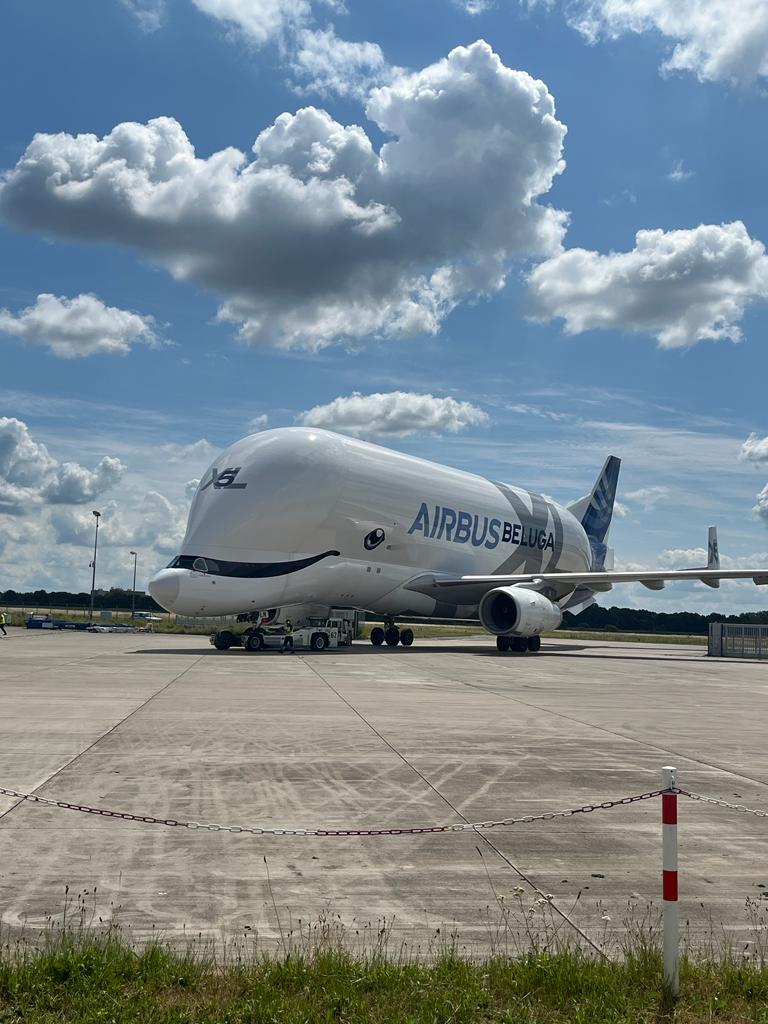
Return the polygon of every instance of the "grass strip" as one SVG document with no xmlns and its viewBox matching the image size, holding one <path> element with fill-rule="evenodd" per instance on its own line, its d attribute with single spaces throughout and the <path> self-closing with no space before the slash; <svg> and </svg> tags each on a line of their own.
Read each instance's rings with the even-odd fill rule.
<svg viewBox="0 0 768 1024">
<path fill-rule="evenodd" d="M 703 1022 L 768 1022 L 768 972 L 764 964 L 723 956 L 717 963 L 681 963 L 681 996 L 674 1008 L 666 1004 L 662 990 L 660 957 L 652 950 L 629 956 L 619 963 L 593 961 L 577 950 L 549 954 L 540 950 L 514 960 L 500 958 L 472 961 L 448 955 L 428 963 L 374 956 L 358 957 L 337 949 L 278 957 L 238 955 L 222 963 L 200 951 L 183 953 L 158 943 L 136 950 L 118 938 L 60 936 L 38 948 L 5 945 L 0 962 L 0 1021 L 28 1024 L 157 1022 L 207 1024 L 329 1024 L 333 1022 L 384 1024 L 484 1024 L 488 1022 L 552 1024 L 643 1024 Z"/>
</svg>

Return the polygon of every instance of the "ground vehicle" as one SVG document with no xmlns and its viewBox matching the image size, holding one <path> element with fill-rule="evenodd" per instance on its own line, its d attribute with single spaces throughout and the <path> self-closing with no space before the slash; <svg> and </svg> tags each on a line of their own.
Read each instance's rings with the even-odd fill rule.
<svg viewBox="0 0 768 1024">
<path fill-rule="evenodd" d="M 294 650 L 307 650 L 320 651 L 341 646 L 352 646 L 352 623 L 345 619 L 337 618 L 330 619 L 310 618 L 306 624 L 294 630 L 292 637 Z M 239 633 L 229 630 L 219 630 L 210 637 L 210 642 L 218 650 L 226 650 L 232 647 L 242 647 L 253 652 L 264 650 L 282 650 L 286 633 L 283 628 L 268 628 L 258 625 L 254 625 Z"/>
</svg>

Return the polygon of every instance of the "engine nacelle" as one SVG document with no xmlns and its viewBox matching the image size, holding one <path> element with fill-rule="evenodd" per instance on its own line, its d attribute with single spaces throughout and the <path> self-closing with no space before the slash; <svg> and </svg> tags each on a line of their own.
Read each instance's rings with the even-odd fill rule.
<svg viewBox="0 0 768 1024">
<path fill-rule="evenodd" d="M 558 606 L 536 591 L 519 587 L 500 587 L 487 592 L 483 597 L 479 606 L 479 617 L 482 625 L 489 632 L 495 635 L 507 635 L 527 637 L 539 634 L 545 630 L 557 629 L 562 620 L 562 613 Z"/>
</svg>

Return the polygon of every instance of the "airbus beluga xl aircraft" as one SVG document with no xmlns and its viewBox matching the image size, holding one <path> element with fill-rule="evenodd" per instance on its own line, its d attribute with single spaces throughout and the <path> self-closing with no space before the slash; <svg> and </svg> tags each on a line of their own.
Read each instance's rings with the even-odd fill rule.
<svg viewBox="0 0 768 1024">
<path fill-rule="evenodd" d="M 202 478 L 193 500 L 181 552 L 148 583 L 153 599 L 170 611 L 194 617 L 250 613 L 254 621 L 268 608 L 272 619 L 322 614 L 335 606 L 359 608 L 382 616 L 386 628 L 373 631 L 373 643 L 413 643 L 412 630 L 398 631 L 396 618 L 474 619 L 496 637 L 499 650 L 539 650 L 541 632 L 558 627 L 564 610 L 579 611 L 616 583 L 639 582 L 656 591 L 668 580 L 699 580 L 716 587 L 721 579 L 752 579 L 757 585 L 768 585 L 768 569 L 720 570 L 715 532 L 711 531 L 708 567 L 679 571 L 615 572 L 606 568 L 607 540 L 621 460 L 609 456 L 590 494 L 566 507 L 526 490 L 324 430 L 288 428 L 265 431 L 242 439 L 220 455 Z"/>
</svg>

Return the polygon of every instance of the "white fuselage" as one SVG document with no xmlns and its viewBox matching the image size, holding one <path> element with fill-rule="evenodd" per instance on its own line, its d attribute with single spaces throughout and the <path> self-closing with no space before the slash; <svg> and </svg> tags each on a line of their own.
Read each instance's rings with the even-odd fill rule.
<svg viewBox="0 0 768 1024">
<path fill-rule="evenodd" d="M 301 604 L 356 607 L 389 616 L 402 615 L 475 617 L 476 608 L 437 602 L 433 597 L 404 589 L 410 580 L 422 573 L 481 574 L 546 571 L 583 572 L 591 568 L 590 544 L 580 523 L 567 509 L 531 492 L 324 430 L 288 428 L 265 431 L 242 439 L 220 455 L 204 476 L 193 500 L 179 558 L 150 581 L 150 592 L 165 608 L 186 615 L 223 615 Z"/>
</svg>

